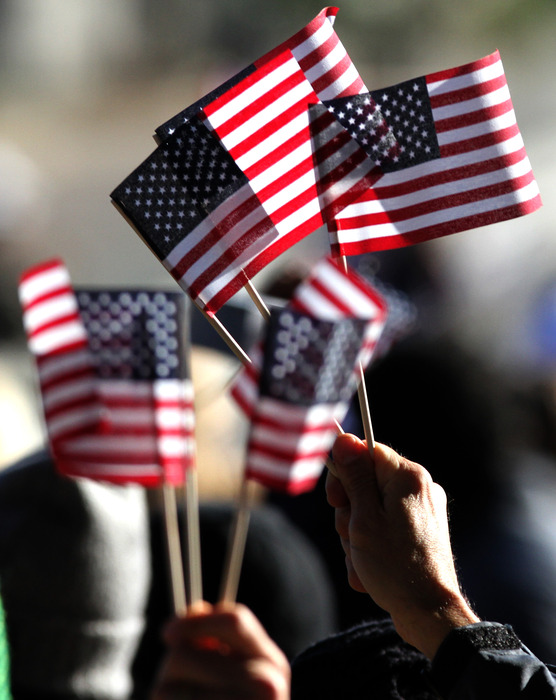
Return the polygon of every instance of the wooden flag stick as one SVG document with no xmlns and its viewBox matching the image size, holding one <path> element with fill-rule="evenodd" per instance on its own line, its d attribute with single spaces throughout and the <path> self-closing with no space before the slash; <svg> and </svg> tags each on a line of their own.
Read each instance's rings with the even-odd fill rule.
<svg viewBox="0 0 556 700">
<path fill-rule="evenodd" d="M 270 312 L 264 301 L 261 296 L 252 283 L 249 278 L 244 286 L 244 287 L 255 304 L 257 308 L 265 320 L 268 321 L 270 318 Z"/>
<path fill-rule="evenodd" d="M 357 390 L 361 415 L 363 424 L 365 438 L 367 442 L 368 449 L 372 452 L 374 450 L 375 444 L 374 436 L 371 419 L 365 382 L 364 371 L 361 362 L 359 364 L 359 381 Z M 346 256 L 342 255 L 340 258 L 345 272 L 348 273 L 348 268 Z"/>
<path fill-rule="evenodd" d="M 186 471 L 185 498 L 185 506 L 188 553 L 188 566 L 189 604 L 193 605 L 203 600 L 201 557 L 199 515 L 199 502 L 197 469 L 191 468 Z"/>
<path fill-rule="evenodd" d="M 242 483 L 232 526 L 229 537 L 220 595 L 220 602 L 235 602 L 237 595 L 251 512 L 249 501 L 249 481 L 244 478 Z M 245 274 L 246 280 L 244 287 L 265 321 L 270 320 L 270 312 L 264 301 L 249 278 Z"/>
<path fill-rule="evenodd" d="M 197 307 L 202 312 L 204 316 L 217 332 L 237 358 L 244 364 L 247 365 L 251 363 L 251 361 L 249 357 L 241 347 L 215 315 L 211 315 L 199 307 Z"/>
<path fill-rule="evenodd" d="M 365 380 L 364 371 L 361 363 L 359 363 L 360 380 L 358 386 L 358 394 L 359 402 L 363 424 L 364 432 L 368 447 L 371 452 L 375 449 L 375 442 L 373 429 L 371 421 Z"/>
<path fill-rule="evenodd" d="M 220 596 L 220 602 L 235 602 L 238 588 L 250 517 L 251 512 L 249 502 L 249 484 L 248 480 L 244 478 L 242 483 L 238 501 L 238 506 L 236 511 L 232 529 L 230 533 Z"/>
<path fill-rule="evenodd" d="M 173 486 L 165 483 L 162 488 L 166 533 L 167 551 L 174 613 L 178 615 L 183 614 L 186 610 L 185 585 L 183 571 L 183 566 L 180 542 L 175 490 Z"/>
</svg>

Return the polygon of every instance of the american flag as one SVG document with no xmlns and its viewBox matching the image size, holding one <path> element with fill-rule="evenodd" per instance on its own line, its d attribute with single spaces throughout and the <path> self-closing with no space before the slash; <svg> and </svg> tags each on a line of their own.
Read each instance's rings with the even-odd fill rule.
<svg viewBox="0 0 556 700">
<path fill-rule="evenodd" d="M 256 273 L 285 250 L 323 224 L 328 213 L 323 208 L 323 196 L 334 211 L 355 198 L 370 184 L 366 177 L 375 165 L 363 149 L 321 104 L 290 51 L 285 51 L 268 60 L 265 64 L 204 108 L 204 120 L 218 138 L 209 133 L 203 124 L 194 119 L 181 126 L 159 146 L 158 150 L 111 193 L 113 199 L 180 285 L 203 310 L 214 313 Z M 322 111 L 317 114 L 309 110 L 309 105 L 320 106 Z"/>
<path fill-rule="evenodd" d="M 333 27 L 338 10 L 334 7 L 325 7 L 314 19 L 298 32 L 208 94 L 157 128 L 156 133 L 162 141 L 180 125 L 196 116 L 200 110 L 279 54 L 287 50 L 291 52 L 320 100 L 327 100 L 348 95 L 354 95 L 367 90 L 363 82 Z"/>
<path fill-rule="evenodd" d="M 242 269 L 240 259 L 246 248 L 253 254 L 263 249 L 276 235 L 273 225 L 244 175 L 220 143 L 201 122 L 189 122 L 181 126 L 110 194 L 113 200 L 165 267 L 198 306 L 210 313 L 215 312 L 235 293 L 245 285 L 248 279 Z"/>
<path fill-rule="evenodd" d="M 312 273 L 296 290 L 287 308 L 278 313 L 268 328 L 264 351 L 260 345 L 252 355 L 252 366 L 243 368 L 232 388 L 232 395 L 251 420 L 251 430 L 247 453 L 246 476 L 267 486 L 294 494 L 311 489 L 317 481 L 336 433 L 336 421 L 342 422 L 357 384 L 359 364 L 367 366 L 386 319 L 386 307 L 382 298 L 361 278 L 351 271 L 345 272 L 330 258 L 324 258 L 314 269 Z"/>
<path fill-rule="evenodd" d="M 179 292 L 128 290 L 82 290 L 75 292 L 68 286 L 66 293 L 78 310 L 78 322 L 87 345 L 54 350 L 50 347 L 38 355 L 36 341 L 41 329 L 61 323 L 40 300 L 24 309 L 24 322 L 28 330 L 30 347 L 37 358 L 47 429 L 58 470 L 65 474 L 122 483 L 134 482 L 153 487 L 163 483 L 183 484 L 185 469 L 193 467 L 193 394 L 185 363 L 184 322 L 184 298 Z M 82 430 L 79 419 L 75 422 L 75 401 L 56 402 L 57 396 L 71 396 L 78 384 L 73 370 L 75 354 L 85 351 L 88 362 L 87 384 L 95 401 L 95 421 Z M 22 299 L 28 292 L 30 284 L 40 284 L 44 265 L 26 272 L 22 285 Z M 33 309 L 38 326 L 32 331 L 28 315 Z M 58 427 L 61 421 L 74 429 L 60 433 Z M 69 278 L 63 264 L 58 261 L 57 268 Z"/>
<path fill-rule="evenodd" d="M 518 127 L 499 52 L 460 67 L 424 76 L 381 90 L 328 102 L 327 106 L 367 151 L 383 174 L 374 186 L 340 212 L 329 226 L 332 249 L 336 254 L 351 255 L 399 247 L 531 213 L 541 206 L 540 196 Z"/>
<path fill-rule="evenodd" d="M 289 50 L 277 55 L 204 108 L 202 113 L 205 124 L 215 132 L 238 166 L 245 175 L 276 229 L 275 239 L 254 259 L 240 258 L 243 270 L 250 277 L 276 256 L 322 225 L 326 216 L 321 201 L 324 191 L 335 207 L 353 200 L 369 186 L 368 175 L 375 165 L 363 149 L 336 120 L 331 118 L 306 79 L 296 60 Z"/>
</svg>

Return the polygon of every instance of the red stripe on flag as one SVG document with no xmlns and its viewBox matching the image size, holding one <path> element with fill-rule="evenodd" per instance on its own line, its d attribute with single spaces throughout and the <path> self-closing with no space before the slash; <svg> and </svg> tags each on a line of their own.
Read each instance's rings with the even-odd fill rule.
<svg viewBox="0 0 556 700">
<path fill-rule="evenodd" d="M 235 223 L 247 217 L 261 206 L 260 200 L 253 194 L 243 201 L 231 212 L 214 226 L 200 241 L 187 251 L 183 258 L 172 268 L 171 274 L 178 279 L 204 255 L 220 242 L 224 231 L 231 229 Z M 258 227 L 254 228 L 258 231 Z"/>
<path fill-rule="evenodd" d="M 306 130 L 304 129 L 283 142 L 277 148 L 272 151 L 263 159 L 258 160 L 251 166 L 245 169 L 245 174 L 252 180 L 253 180 L 273 165 L 306 143 L 308 139 Z M 260 193 L 265 191 L 264 188 L 258 191 L 259 197 L 264 198 Z M 306 172 L 309 158 L 304 161 Z M 278 187 L 273 187 L 277 191 Z M 272 183 L 267 186 L 271 187 Z"/>
<path fill-rule="evenodd" d="M 326 7 L 319 14 L 304 27 L 288 39 L 269 51 L 253 64 L 257 66 L 261 65 L 286 49 L 294 50 L 315 34 L 322 26 L 325 21 L 330 21 L 329 17 L 335 19 L 339 9 L 335 7 Z"/>
<path fill-rule="evenodd" d="M 447 144 L 440 146 L 440 152 L 442 160 L 450 157 L 504 143 L 520 133 L 517 124 L 514 124 L 509 127 L 452 143 Z"/>
<path fill-rule="evenodd" d="M 456 67 L 435 72 L 425 76 L 427 84 L 430 84 L 441 81 L 445 81 L 460 76 L 469 74 L 492 65 L 500 61 L 500 55 L 498 51 L 496 51 L 491 54 L 481 59 Z"/>
<path fill-rule="evenodd" d="M 434 94 L 430 96 L 430 102 L 433 109 L 478 98 L 478 97 L 489 94 L 507 85 L 505 77 L 503 73 L 502 75 L 487 81 L 479 83 L 466 87 L 439 94 Z"/>
<path fill-rule="evenodd" d="M 236 112 L 218 127 L 218 133 L 221 139 L 225 139 L 233 131 L 244 123 L 255 117 L 266 108 L 291 91 L 296 87 L 306 82 L 303 72 L 297 71 L 273 87 L 271 91 L 266 92 L 243 109 Z M 290 107 L 268 124 L 260 128 L 251 138 L 251 142 L 260 142 L 264 136 L 273 131 L 267 131 L 271 122 L 274 131 L 280 121 L 286 122 L 297 113 L 302 113 L 304 104 L 308 102 L 304 98 Z M 257 80 L 251 81 L 251 84 L 257 83 L 263 80 L 263 76 L 253 73 Z M 242 153 L 236 149 L 231 149 L 230 152 L 235 159 Z M 224 103 L 232 102 L 233 96 L 226 93 Z M 240 83 L 241 93 L 246 91 L 251 86 Z M 207 116 L 211 117 L 210 108 L 203 111 Z M 218 108 L 222 108 L 220 103 Z M 256 134 L 260 135 L 256 139 Z"/>
<path fill-rule="evenodd" d="M 204 269 L 202 273 L 196 278 L 189 288 L 192 298 L 195 299 L 209 283 L 216 279 L 219 275 L 229 267 L 232 260 L 238 257 L 242 251 L 246 249 L 256 240 L 262 237 L 274 228 L 270 219 L 266 218 L 246 231 L 242 237 L 226 248 L 216 261 Z M 172 271 L 172 273 L 178 280 L 182 275 L 190 266 L 188 253 Z M 239 286 L 232 292 L 229 284 L 226 289 L 231 292 L 229 296 L 238 291 L 241 287 L 245 286 L 247 280 L 240 270 L 237 277 L 243 276 L 243 280 Z"/>
<path fill-rule="evenodd" d="M 511 99 L 505 100 L 505 102 L 482 109 L 448 118 L 435 120 L 435 130 L 437 134 L 448 132 L 452 130 L 471 126 L 479 123 L 486 122 L 497 118 L 512 111 L 513 107 Z"/>
<path fill-rule="evenodd" d="M 72 313 L 64 316 L 57 317 L 52 320 L 46 321 L 36 327 L 30 332 L 29 337 L 32 338 L 39 336 L 46 331 L 61 327 L 69 323 L 80 322 L 80 317 L 78 313 Z M 79 344 L 87 344 L 85 339 L 84 342 Z"/>
<path fill-rule="evenodd" d="M 68 294 L 73 294 L 72 290 L 68 287 L 64 286 L 65 287 L 58 287 L 48 292 L 44 292 L 38 296 L 34 296 L 32 300 L 25 302 L 22 301 L 21 305 L 24 312 L 25 312 L 37 305 L 46 302 L 53 300 L 57 298 L 61 298 Z"/>
<path fill-rule="evenodd" d="M 414 204 L 410 206 L 367 215 L 358 219 L 360 226 L 363 225 L 362 220 L 364 218 L 366 226 L 394 223 L 408 220 L 431 213 L 448 209 L 466 204 L 496 197 L 518 190 L 534 181 L 533 173 L 529 172 L 522 176 L 511 180 L 484 186 L 471 190 L 463 191 Z"/>
<path fill-rule="evenodd" d="M 52 270 L 60 268 L 63 264 L 62 260 L 58 258 L 55 258 L 35 265 L 31 268 L 23 272 L 19 277 L 20 285 L 32 278 Z"/>
<path fill-rule="evenodd" d="M 381 186 L 380 182 L 372 189 L 367 191 L 363 201 L 386 200 L 405 195 L 442 184 L 446 184 L 507 168 L 523 160 L 526 156 L 525 148 L 523 147 L 516 151 L 494 158 L 449 169 L 410 179 L 388 186 Z M 351 217 L 341 217 L 342 227 L 344 227 L 344 222 L 349 222 Z"/>
<path fill-rule="evenodd" d="M 242 271 L 235 276 L 230 284 L 226 285 L 226 288 L 214 295 L 207 303 L 207 310 L 215 312 L 237 291 L 245 285 L 245 279 L 253 277 L 263 267 L 272 261 L 282 253 L 317 228 L 323 223 L 320 211 L 288 234 L 283 235 L 274 242 L 243 267 Z"/>
<path fill-rule="evenodd" d="M 290 51 L 282 51 L 267 61 L 257 65 L 257 70 L 244 78 L 238 83 L 229 88 L 226 92 L 212 102 L 203 107 L 202 112 L 208 117 L 212 116 L 221 108 L 222 104 L 227 104 L 272 73 L 281 66 L 286 64 L 293 59 Z M 250 108 L 246 108 L 248 114 Z M 258 99 L 264 99 L 264 95 L 262 97 Z"/>
<path fill-rule="evenodd" d="M 266 487 L 273 490 L 282 491 L 287 490 L 288 494 L 295 496 L 310 490 L 313 488 L 317 480 L 315 477 L 310 477 L 303 479 L 299 479 L 293 480 L 289 474 L 286 471 L 283 478 L 269 475 L 265 475 L 265 483 Z M 257 476 L 257 472 L 252 471 L 248 468 L 246 471 L 246 478 L 251 479 Z"/>
<path fill-rule="evenodd" d="M 416 244 L 428 240 L 478 227 L 492 224 L 501 221 L 508 220 L 532 213 L 543 205 L 539 194 L 533 198 L 520 203 L 497 209 L 493 212 L 489 212 L 463 217 L 434 225 L 427 225 L 406 233 L 398 233 L 388 236 L 350 243 L 332 244 L 332 252 L 336 255 L 354 255 L 369 252 L 388 250 Z"/>
</svg>

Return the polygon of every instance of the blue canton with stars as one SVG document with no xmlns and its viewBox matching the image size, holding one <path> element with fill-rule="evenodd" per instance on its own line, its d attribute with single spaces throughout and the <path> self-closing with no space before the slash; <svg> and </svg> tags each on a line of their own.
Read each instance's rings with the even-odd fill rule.
<svg viewBox="0 0 556 700">
<path fill-rule="evenodd" d="M 121 208 L 157 256 L 163 260 L 176 245 L 212 211 L 246 183 L 247 179 L 217 138 L 199 121 L 191 121 L 181 126 L 111 193 L 111 197 Z"/>
<path fill-rule="evenodd" d="M 97 375 L 103 379 L 148 380 L 186 378 L 187 374 L 184 351 L 185 345 L 185 298 L 180 292 L 120 290 L 100 290 L 78 289 L 76 293 L 81 317 L 86 327 L 90 349 L 94 359 Z"/>
<path fill-rule="evenodd" d="M 426 78 L 422 77 L 408 81 L 386 88 L 350 97 L 339 98 L 325 103 L 328 108 L 352 136 L 356 139 L 369 155 L 384 172 L 393 172 L 441 157 L 426 83 Z"/>
<path fill-rule="evenodd" d="M 361 346 L 366 324 L 365 320 L 348 318 L 333 322 L 320 320 L 289 309 L 272 309 L 264 349 L 264 359 L 260 382 L 260 394 L 297 405 L 307 405 L 348 401 L 356 388 L 354 365 Z"/>
</svg>

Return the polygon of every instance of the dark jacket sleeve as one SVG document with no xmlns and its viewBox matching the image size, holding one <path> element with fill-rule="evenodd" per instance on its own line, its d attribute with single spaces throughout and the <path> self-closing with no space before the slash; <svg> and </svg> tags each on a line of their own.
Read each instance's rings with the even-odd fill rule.
<svg viewBox="0 0 556 700">
<path fill-rule="evenodd" d="M 493 622 L 482 622 L 453 630 L 440 647 L 433 661 L 431 673 L 432 683 L 444 700 L 490 700 L 497 698 L 527 700 L 556 700 L 556 677 L 554 670 L 537 659 L 520 641 L 510 627 Z"/>
</svg>

